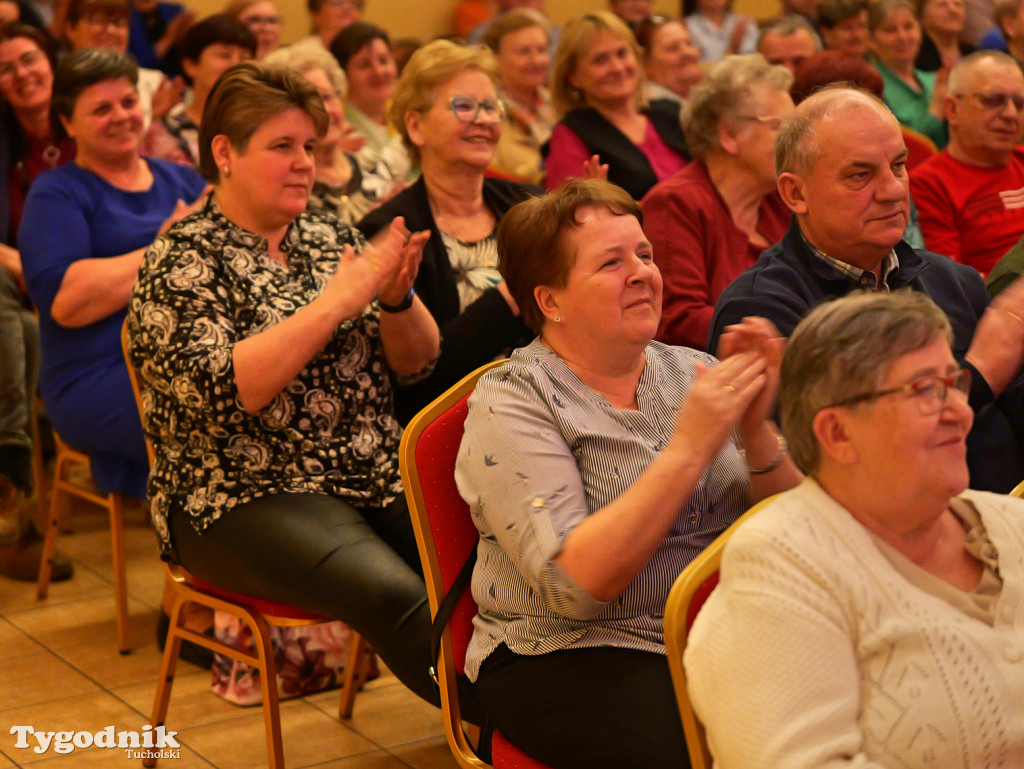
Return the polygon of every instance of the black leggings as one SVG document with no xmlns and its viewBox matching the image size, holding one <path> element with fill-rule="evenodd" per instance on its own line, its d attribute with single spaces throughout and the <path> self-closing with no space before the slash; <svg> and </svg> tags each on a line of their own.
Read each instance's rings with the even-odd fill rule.
<svg viewBox="0 0 1024 769">
<path fill-rule="evenodd" d="M 686 769 L 690 764 L 667 661 L 664 655 L 610 647 L 571 649 L 534 656 L 516 655 L 502 645 L 485 660 L 476 683 L 476 695 L 492 723 L 509 741 L 527 754 L 555 769 Z"/>
<path fill-rule="evenodd" d="M 183 515 L 172 516 L 170 523 L 173 541 L 182 565 L 197 576 L 227 590 L 278 602 L 341 620 L 366 637 L 389 668 L 413 692 L 437 706 L 441 702 L 429 674 L 430 611 L 405 496 L 400 496 L 387 508 L 360 512 L 345 502 L 326 495 L 303 493 L 265 497 L 232 509 L 199 535 Z"/>
</svg>

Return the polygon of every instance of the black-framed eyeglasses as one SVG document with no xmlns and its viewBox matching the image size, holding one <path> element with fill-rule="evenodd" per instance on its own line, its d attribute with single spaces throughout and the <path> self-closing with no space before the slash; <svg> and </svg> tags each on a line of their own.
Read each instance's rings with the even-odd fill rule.
<svg viewBox="0 0 1024 769">
<path fill-rule="evenodd" d="M 950 390 L 956 390 L 965 396 L 969 394 L 972 375 L 969 369 L 961 369 L 946 377 L 935 375 L 922 377 L 902 386 L 869 392 L 846 398 L 831 404 L 829 408 L 853 405 L 862 402 L 871 401 L 884 396 L 907 392 L 917 403 L 922 415 L 931 415 L 940 412 L 945 404 Z"/>
<path fill-rule="evenodd" d="M 449 106 L 459 121 L 467 123 L 472 123 L 476 121 L 481 110 L 485 113 L 492 122 L 500 122 L 505 119 L 507 112 L 506 104 L 500 99 L 487 99 L 481 102 L 470 96 L 454 96 L 449 101 Z"/>
<path fill-rule="evenodd" d="M 1011 101 L 1018 113 L 1024 112 L 1024 95 L 998 92 L 973 92 L 968 95 L 978 100 L 984 109 L 992 111 L 1000 111 L 1004 109 L 1007 102 Z M 963 98 L 965 94 L 959 94 L 955 98 Z"/>
</svg>

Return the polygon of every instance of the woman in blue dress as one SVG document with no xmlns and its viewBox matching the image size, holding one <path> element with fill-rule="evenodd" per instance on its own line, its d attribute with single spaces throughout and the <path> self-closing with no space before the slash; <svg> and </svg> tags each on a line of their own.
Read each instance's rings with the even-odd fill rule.
<svg viewBox="0 0 1024 769">
<path fill-rule="evenodd" d="M 42 344 L 40 387 L 52 424 L 64 441 L 90 455 L 94 479 L 101 491 L 121 491 L 144 499 L 148 464 L 143 436 L 121 350 L 120 334 L 131 290 L 145 249 L 203 193 L 205 183 L 193 169 L 138 156 L 144 120 L 136 89 L 138 67 L 125 56 L 114 52 L 85 49 L 65 57 L 55 74 L 52 106 L 77 148 L 75 162 L 42 174 L 30 190 L 21 226 L 20 243 L 26 284 L 39 313 Z"/>
</svg>

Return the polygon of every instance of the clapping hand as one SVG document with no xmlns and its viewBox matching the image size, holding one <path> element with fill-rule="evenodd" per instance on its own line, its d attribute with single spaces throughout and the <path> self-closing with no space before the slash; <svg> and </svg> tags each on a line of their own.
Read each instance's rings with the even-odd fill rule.
<svg viewBox="0 0 1024 769">
<path fill-rule="evenodd" d="M 763 388 L 750 402 L 739 423 L 740 436 L 754 435 L 763 428 L 764 424 L 774 413 L 779 381 L 779 376 L 785 345 L 785 340 L 770 321 L 759 317 L 746 317 L 738 324 L 727 327 L 720 340 L 718 350 L 720 357 L 725 360 L 740 354 L 754 352 L 762 358 L 765 364 L 765 379 Z"/>
<path fill-rule="evenodd" d="M 601 164 L 599 155 L 595 154 L 591 158 L 584 162 L 583 171 L 583 178 L 588 179 L 592 179 L 607 180 L 609 168 L 608 164 Z"/>
<path fill-rule="evenodd" d="M 430 236 L 429 229 L 412 234 L 405 225 L 404 217 L 397 217 L 392 223 L 380 247 L 382 249 L 395 249 L 398 254 L 398 260 L 394 269 L 379 286 L 378 295 L 381 302 L 391 305 L 401 304 L 413 286 L 423 254 L 423 249 Z"/>
</svg>

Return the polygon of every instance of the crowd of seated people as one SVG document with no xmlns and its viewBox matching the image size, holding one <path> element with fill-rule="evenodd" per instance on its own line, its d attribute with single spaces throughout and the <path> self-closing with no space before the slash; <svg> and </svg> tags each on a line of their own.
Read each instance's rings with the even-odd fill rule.
<svg viewBox="0 0 1024 769">
<path fill-rule="evenodd" d="M 511 0 L 467 10 L 467 37 L 418 43 L 400 72 L 390 30 L 358 0 L 307 0 L 312 34 L 289 44 L 274 0 L 237 0 L 205 18 L 164 0 L 72 0 L 56 18 L 37 18 L 29 2 L 0 3 L 0 538 L 0 576 L 35 579 L 40 539 L 27 513 L 36 392 L 58 436 L 89 454 L 96 486 L 146 500 L 163 554 L 215 585 L 337 618 L 363 633 L 402 682 L 429 702 L 440 702 L 428 675 L 430 611 L 396 462 L 402 427 L 423 407 L 479 365 L 509 357 L 473 394 L 455 477 L 481 536 L 472 589 L 479 611 L 468 655 L 464 713 L 550 766 L 687 766 L 687 751 L 665 662 L 664 603 L 675 576 L 757 499 L 787 491 L 771 521 L 836 538 L 846 581 L 816 593 L 767 522 L 739 537 L 690 655 L 696 706 L 722 767 L 827 762 L 861 752 L 868 762 L 928 765 L 887 738 L 867 651 L 844 633 L 818 654 L 844 668 L 846 690 L 795 677 L 803 691 L 778 694 L 791 677 L 775 669 L 754 692 L 715 684 L 811 654 L 776 629 L 801 614 L 815 632 L 846 610 L 882 617 L 892 600 L 864 592 L 886 568 L 939 604 L 895 653 L 916 671 L 937 617 L 992 626 L 1018 619 L 998 604 L 1024 585 L 1010 564 L 1018 544 L 1004 523 L 1019 511 L 1001 497 L 1024 478 L 1024 92 L 1021 3 L 999 2 L 991 18 L 1010 51 L 976 50 L 963 0 L 792 0 L 762 23 L 734 13 L 728 0 L 701 0 L 660 17 L 647 0 L 615 0 L 569 19 L 549 19 L 538 0 Z M 962 708 L 958 692 L 938 692 L 911 725 L 940 731 L 967 767 L 984 767 L 974 722 L 1002 711 Z M 794 584 L 804 605 L 749 599 L 765 587 L 735 564 L 771 553 L 759 567 Z M 156 463 L 150 468 L 119 342 L 126 317 Z M 845 334 L 872 351 L 863 360 L 848 350 L 826 367 L 818 347 Z M 933 535 L 924 549 L 896 524 L 902 510 Z M 743 624 L 751 614 L 773 640 L 751 652 Z M 1001 756 L 1021 756 L 1024 736 L 1000 731 Z M 982 672 L 1019 697 L 1024 685 L 1001 670 Z M 1003 636 L 964 632 L 982 650 Z M 71 577 L 71 562 L 58 556 L 53 579 Z M 912 330 L 889 333 L 887 312 Z M 782 719 L 800 731 L 779 741 Z M 954 662 L 932 659 L 936 676 Z M 820 380 L 815 401 L 801 389 Z"/>
</svg>

